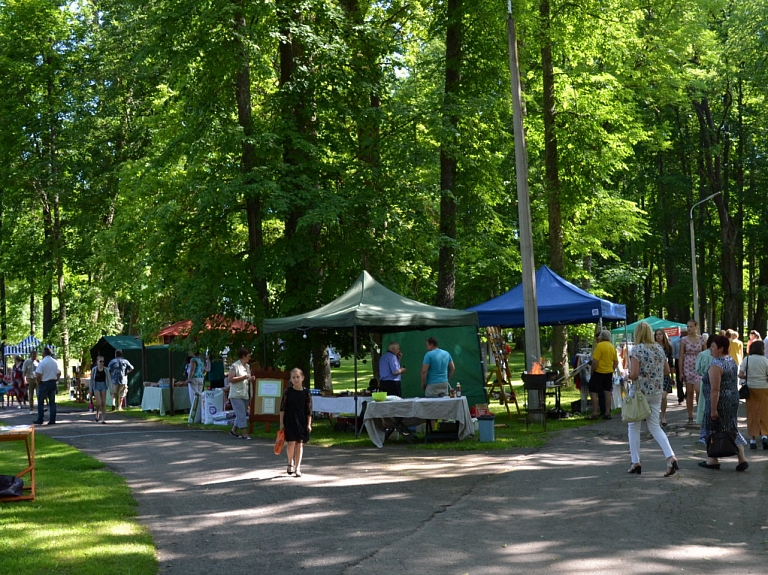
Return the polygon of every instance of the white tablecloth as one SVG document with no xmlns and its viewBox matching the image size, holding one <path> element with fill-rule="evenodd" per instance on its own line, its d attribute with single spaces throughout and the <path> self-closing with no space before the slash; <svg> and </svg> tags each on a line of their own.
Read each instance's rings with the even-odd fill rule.
<svg viewBox="0 0 768 575">
<path fill-rule="evenodd" d="M 170 394 L 171 388 L 148 387 L 144 387 L 144 391 L 141 406 L 143 411 L 159 410 L 160 415 L 165 415 L 167 411 L 170 411 Z M 191 406 L 187 386 L 182 387 L 174 387 L 174 410 L 189 410 Z"/>
<path fill-rule="evenodd" d="M 317 412 L 334 414 L 345 413 L 351 414 L 354 413 L 359 414 L 365 401 L 373 402 L 370 397 L 358 397 L 357 402 L 357 410 L 355 410 L 355 401 L 354 397 L 332 397 L 312 396 L 313 411 Z"/>
<path fill-rule="evenodd" d="M 414 418 L 424 420 L 456 420 L 459 424 L 458 438 L 462 440 L 474 434 L 474 429 L 466 397 L 456 398 L 417 398 L 378 402 L 369 402 L 365 413 L 364 422 L 370 438 L 377 447 L 382 448 L 385 436 L 385 431 L 381 422 L 381 418 Z"/>
</svg>

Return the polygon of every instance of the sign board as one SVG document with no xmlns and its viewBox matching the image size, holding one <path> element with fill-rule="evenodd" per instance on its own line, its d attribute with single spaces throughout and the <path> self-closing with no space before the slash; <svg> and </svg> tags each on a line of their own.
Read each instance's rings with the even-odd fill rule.
<svg viewBox="0 0 768 575">
<path fill-rule="evenodd" d="M 272 370 L 255 370 L 251 372 L 255 379 L 255 384 L 251 394 L 249 424 L 249 433 L 253 432 L 253 423 L 258 422 L 265 422 L 265 431 L 270 432 L 270 423 L 279 423 L 279 411 L 281 399 L 284 392 L 290 384 L 290 371 Z"/>
</svg>

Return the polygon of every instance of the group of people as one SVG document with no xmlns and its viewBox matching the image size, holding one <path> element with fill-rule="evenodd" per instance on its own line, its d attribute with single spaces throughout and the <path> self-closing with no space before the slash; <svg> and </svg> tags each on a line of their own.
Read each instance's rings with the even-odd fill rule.
<svg viewBox="0 0 768 575">
<path fill-rule="evenodd" d="M 455 364 L 449 352 L 440 348 L 438 340 L 433 336 L 426 339 L 426 352 L 423 359 L 420 375 L 422 389 L 426 397 L 444 397 L 449 395 L 451 387 L 449 381 L 455 372 Z M 387 351 L 382 354 L 379 363 L 379 374 L 378 389 L 385 392 L 389 395 L 402 396 L 401 384 L 402 374 L 406 372 L 406 368 L 401 366 L 400 362 L 402 355 L 399 342 L 394 341 L 389 343 Z"/>
<path fill-rule="evenodd" d="M 92 367 L 89 386 L 89 390 L 94 406 L 95 422 L 106 424 L 107 398 L 107 390 L 111 390 L 112 398 L 112 411 L 123 409 L 127 391 L 127 375 L 134 370 L 134 366 L 124 357 L 122 349 L 116 349 L 114 358 L 105 367 L 105 358 L 101 355 L 96 358 L 96 364 Z"/>
<path fill-rule="evenodd" d="M 290 373 L 290 386 L 285 389 L 281 399 L 279 414 L 279 429 L 284 433 L 288 463 L 287 468 L 288 475 L 302 476 L 301 467 L 304 443 L 308 442 L 312 428 L 313 410 L 310 390 L 304 387 L 305 373 L 299 368 L 293 368 Z M 229 433 L 236 438 L 250 440 L 246 432 L 248 425 L 247 408 L 255 378 L 250 367 L 251 353 L 247 348 L 241 348 L 238 353 L 238 359 L 230 367 L 228 376 L 229 390 L 228 397 L 235 415 L 235 420 Z"/>
<path fill-rule="evenodd" d="M 18 409 L 25 409 L 28 402 L 30 414 L 34 413 L 34 399 L 37 388 L 37 380 L 35 374 L 35 370 L 38 364 L 37 356 L 37 352 L 33 350 L 25 361 L 21 356 L 16 355 L 14 358 L 14 365 L 12 369 L 11 382 L 11 390 L 7 393 L 11 401 L 16 400 Z"/>
<path fill-rule="evenodd" d="M 765 346 L 758 333 L 753 331 L 747 346 L 748 356 L 741 359 L 744 347 L 734 330 L 728 330 L 708 337 L 699 334 L 697 321 L 692 320 L 687 323 L 687 332 L 680 339 L 679 381 L 684 385 L 689 425 L 694 423 L 693 409 L 694 397 L 699 401 L 698 409 L 701 413 L 699 439 L 704 445 L 715 431 L 723 430 L 735 434 L 738 453 L 737 471 L 744 471 L 749 467 L 745 452 L 747 441 L 738 430 L 739 380 L 743 380 L 749 386 L 749 396 L 746 400 L 749 442 L 750 449 L 756 449 L 758 438 L 763 448 L 768 450 L 768 360 L 765 356 Z M 629 395 L 633 395 L 639 390 L 644 394 L 650 408 L 650 414 L 646 420 L 649 431 L 662 450 L 667 462 L 666 476 L 672 475 L 679 469 L 678 462 L 663 429 L 665 425 L 666 395 L 672 392 L 671 376 L 674 365 L 674 350 L 663 329 L 653 333 L 649 324 L 640 321 L 634 332 L 634 345 L 629 353 L 630 360 L 629 379 L 632 384 Z M 628 473 L 640 474 L 642 469 L 639 450 L 641 422 L 629 422 L 628 429 L 631 463 Z M 708 457 L 706 461 L 700 461 L 698 466 L 709 469 L 720 469 L 718 458 Z"/>
</svg>

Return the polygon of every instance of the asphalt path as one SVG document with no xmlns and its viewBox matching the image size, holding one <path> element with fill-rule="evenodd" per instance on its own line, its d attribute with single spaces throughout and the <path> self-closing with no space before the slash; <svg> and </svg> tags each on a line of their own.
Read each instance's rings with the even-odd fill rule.
<svg viewBox="0 0 768 575">
<path fill-rule="evenodd" d="M 416 450 L 389 443 L 382 449 L 306 447 L 301 479 L 286 475 L 285 456 L 275 456 L 270 441 L 234 439 L 225 430 L 194 430 L 109 414 L 108 425 L 94 424 L 92 415 L 60 408 L 57 426 L 38 426 L 38 431 L 89 454 L 126 479 L 138 504 L 138 519 L 153 534 L 162 575 L 314 574 L 318 575 L 391 574 L 591 574 L 768 573 L 768 515 L 766 475 L 767 450 L 748 451 L 750 469 L 738 474 L 735 458 L 724 460 L 720 472 L 697 467 L 705 456 L 696 429 L 685 426 L 685 406 L 672 405 L 668 414 L 668 435 L 682 467 L 677 475 L 664 479 L 665 458 L 649 434 L 642 435 L 642 476 L 628 475 L 629 460 L 626 427 L 619 418 L 555 434 L 543 449 L 476 452 Z M 0 410 L 0 425 L 29 423 L 32 417 L 15 409 Z"/>
</svg>

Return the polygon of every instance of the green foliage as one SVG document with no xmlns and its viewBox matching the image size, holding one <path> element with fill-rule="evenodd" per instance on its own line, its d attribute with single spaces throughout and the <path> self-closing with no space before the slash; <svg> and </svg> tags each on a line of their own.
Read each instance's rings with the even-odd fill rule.
<svg viewBox="0 0 768 575">
<path fill-rule="evenodd" d="M 391 289 L 422 301 L 434 302 L 439 248 L 450 241 L 456 249 L 456 307 L 472 306 L 509 289 L 520 281 L 517 199 L 504 5 L 484 0 L 465 5 L 460 89 L 444 101 L 446 3 L 417 0 L 382 2 L 324 0 L 256 2 L 166 0 L 62 4 L 12 0 L 0 13 L 0 131 L 1 270 L 7 290 L 7 337 L 23 337 L 32 319 L 40 332 L 43 296 L 55 288 L 54 254 L 63 258 L 70 333 L 75 357 L 103 333 L 132 330 L 150 339 L 162 326 L 180 319 L 193 318 L 195 335 L 216 314 L 253 320 L 312 309 L 340 295 L 364 267 Z M 693 203 L 711 192 L 693 102 L 708 102 L 717 141 L 709 156 L 720 168 L 725 205 L 743 235 L 749 307 L 768 281 L 758 276 L 764 203 L 757 199 L 767 179 L 763 133 L 766 125 L 765 6 L 760 1 L 686 0 L 675 2 L 623 0 L 570 2 L 552 0 L 549 25 L 542 27 L 539 1 L 515 2 L 525 106 L 534 242 L 537 264 L 548 263 L 550 229 L 544 171 L 542 41 L 551 41 L 555 80 L 555 118 L 566 277 L 598 293 L 627 304 L 632 317 L 650 312 L 685 320 L 691 304 L 687 213 Z M 696 212 L 701 284 L 714 294 L 722 284 L 720 222 L 711 204 Z M 439 236 L 440 143 L 458 160 L 454 193 L 458 225 L 455 239 Z M 60 201 L 61 245 L 53 242 L 44 208 L 54 196 Z M 232 343 L 224 334 L 202 333 L 193 345 L 216 348 Z M 457 115 L 456 129 L 443 123 L 445 110 Z M 27 308 L 33 296 L 38 310 L 31 319 Z M 722 312 L 715 297 L 708 316 Z"/>
</svg>

